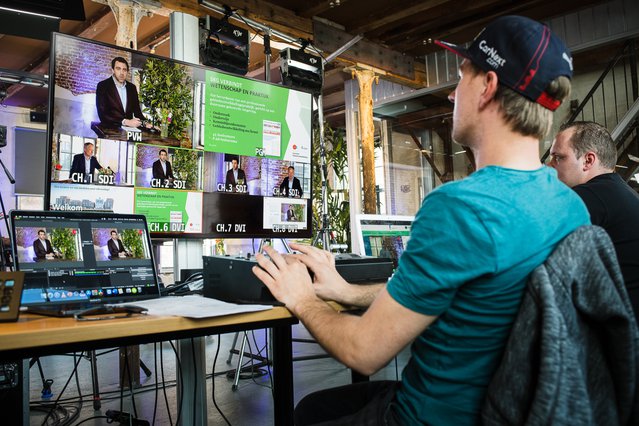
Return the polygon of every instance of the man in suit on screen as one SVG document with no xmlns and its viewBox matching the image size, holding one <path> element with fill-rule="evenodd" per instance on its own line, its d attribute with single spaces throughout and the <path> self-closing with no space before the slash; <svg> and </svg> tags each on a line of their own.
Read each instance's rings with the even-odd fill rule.
<svg viewBox="0 0 639 426">
<path fill-rule="evenodd" d="M 247 185 L 245 173 L 239 166 L 239 162 L 237 158 L 233 158 L 231 161 L 233 167 L 227 171 L 226 176 L 225 182 L 226 186 L 230 188 L 232 192 L 238 192 L 238 186 L 242 185 L 243 187 Z"/>
<path fill-rule="evenodd" d="M 94 150 L 94 145 L 89 142 L 84 144 L 84 152 L 74 155 L 70 172 L 70 177 L 73 182 L 84 183 L 92 183 L 92 178 L 95 170 L 102 170 L 103 168 L 100 164 L 95 156 L 93 156 Z"/>
<path fill-rule="evenodd" d="M 111 61 L 112 71 L 112 76 L 98 83 L 96 90 L 96 104 L 98 115 L 103 126 L 114 128 L 125 126 L 137 128 L 143 125 L 148 128 L 152 127 L 150 123 L 143 123 L 143 115 L 140 106 L 137 89 L 135 85 L 125 80 L 129 72 L 129 65 L 125 58 L 120 57 L 116 57 Z"/>
<path fill-rule="evenodd" d="M 38 237 L 33 243 L 33 247 L 37 261 L 50 260 L 55 258 L 54 251 L 50 240 L 46 238 L 46 232 L 41 228 L 38 232 Z"/>
<path fill-rule="evenodd" d="M 283 196 L 296 197 L 300 198 L 303 194 L 303 192 L 299 178 L 294 177 L 295 170 L 293 166 L 289 166 L 287 171 L 288 175 L 282 182 L 280 186 L 280 194 Z"/>
<path fill-rule="evenodd" d="M 119 237 L 118 232 L 112 229 L 111 234 L 111 238 L 107 243 L 110 255 L 112 259 L 124 258 L 130 255 L 124 247 L 123 243 Z"/>
<path fill-rule="evenodd" d="M 171 184 L 174 177 L 172 170 L 171 164 L 168 160 L 168 152 L 164 149 L 159 150 L 159 159 L 154 162 L 152 166 L 152 171 L 153 179 L 159 179 L 161 182 L 161 186 L 165 187 L 164 186 L 167 181 Z"/>
</svg>

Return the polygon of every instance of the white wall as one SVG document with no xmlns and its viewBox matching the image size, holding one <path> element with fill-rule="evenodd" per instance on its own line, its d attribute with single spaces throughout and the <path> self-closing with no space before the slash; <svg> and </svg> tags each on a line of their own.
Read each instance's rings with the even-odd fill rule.
<svg viewBox="0 0 639 426">
<path fill-rule="evenodd" d="M 46 125 L 41 123 L 31 123 L 29 119 L 29 109 L 6 106 L 0 106 L 0 125 L 7 126 L 7 147 L 0 148 L 1 152 L 0 157 L 11 174 L 15 177 L 15 128 L 18 127 L 46 130 Z M 8 180 L 3 170 L 0 170 L 0 190 L 4 203 L 6 211 L 16 208 L 16 197 L 14 191 L 14 187 Z M 46 167 L 46 164 L 34 164 L 33 167 Z"/>
</svg>

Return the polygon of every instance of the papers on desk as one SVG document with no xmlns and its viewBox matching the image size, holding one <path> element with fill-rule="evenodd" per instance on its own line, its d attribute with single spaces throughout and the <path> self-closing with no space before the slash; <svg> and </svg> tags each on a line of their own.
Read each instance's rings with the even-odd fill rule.
<svg viewBox="0 0 639 426">
<path fill-rule="evenodd" d="M 127 132 L 141 132 L 141 130 L 139 128 L 127 126 L 122 125 L 121 127 L 122 129 L 123 130 Z"/>
<path fill-rule="evenodd" d="M 218 300 L 195 295 L 189 295 L 185 296 L 169 296 L 143 301 L 135 301 L 135 306 L 139 306 L 148 309 L 148 315 L 167 315 L 180 316 L 190 318 L 207 318 L 242 313 L 262 311 L 272 309 L 271 305 L 241 305 L 224 302 Z M 127 303 L 122 304 L 127 306 Z"/>
</svg>

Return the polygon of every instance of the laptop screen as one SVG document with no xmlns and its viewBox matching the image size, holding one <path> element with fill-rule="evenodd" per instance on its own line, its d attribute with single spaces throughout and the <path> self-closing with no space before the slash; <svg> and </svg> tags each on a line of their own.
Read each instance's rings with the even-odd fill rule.
<svg viewBox="0 0 639 426">
<path fill-rule="evenodd" d="M 23 211 L 13 210 L 11 214 L 12 242 L 14 262 L 17 270 L 25 272 L 24 288 L 21 302 L 21 306 L 42 308 L 48 306 L 54 309 L 59 305 L 85 307 L 95 304 L 128 302 L 159 297 L 159 288 L 146 219 L 143 215 L 54 211 Z"/>
</svg>

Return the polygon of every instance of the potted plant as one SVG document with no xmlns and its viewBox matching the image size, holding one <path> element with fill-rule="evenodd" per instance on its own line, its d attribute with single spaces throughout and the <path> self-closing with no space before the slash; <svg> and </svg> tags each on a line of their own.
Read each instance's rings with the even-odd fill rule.
<svg viewBox="0 0 639 426">
<path fill-rule="evenodd" d="M 132 257 L 137 258 L 144 258 L 144 247 L 142 239 L 142 231 L 135 229 L 127 229 L 122 231 L 122 241 L 124 245 L 127 249 L 131 251 Z"/>
<path fill-rule="evenodd" d="M 191 127 L 193 119 L 193 79 L 189 76 L 186 66 L 157 58 L 150 58 L 145 62 L 144 66 L 140 71 L 140 99 L 144 107 L 144 112 L 150 116 L 154 126 L 160 129 L 163 137 L 169 137 L 181 140 Z"/>
<path fill-rule="evenodd" d="M 63 260 L 77 260 L 76 239 L 77 230 L 69 228 L 53 228 L 50 233 L 51 244 L 59 251 Z"/>
</svg>

